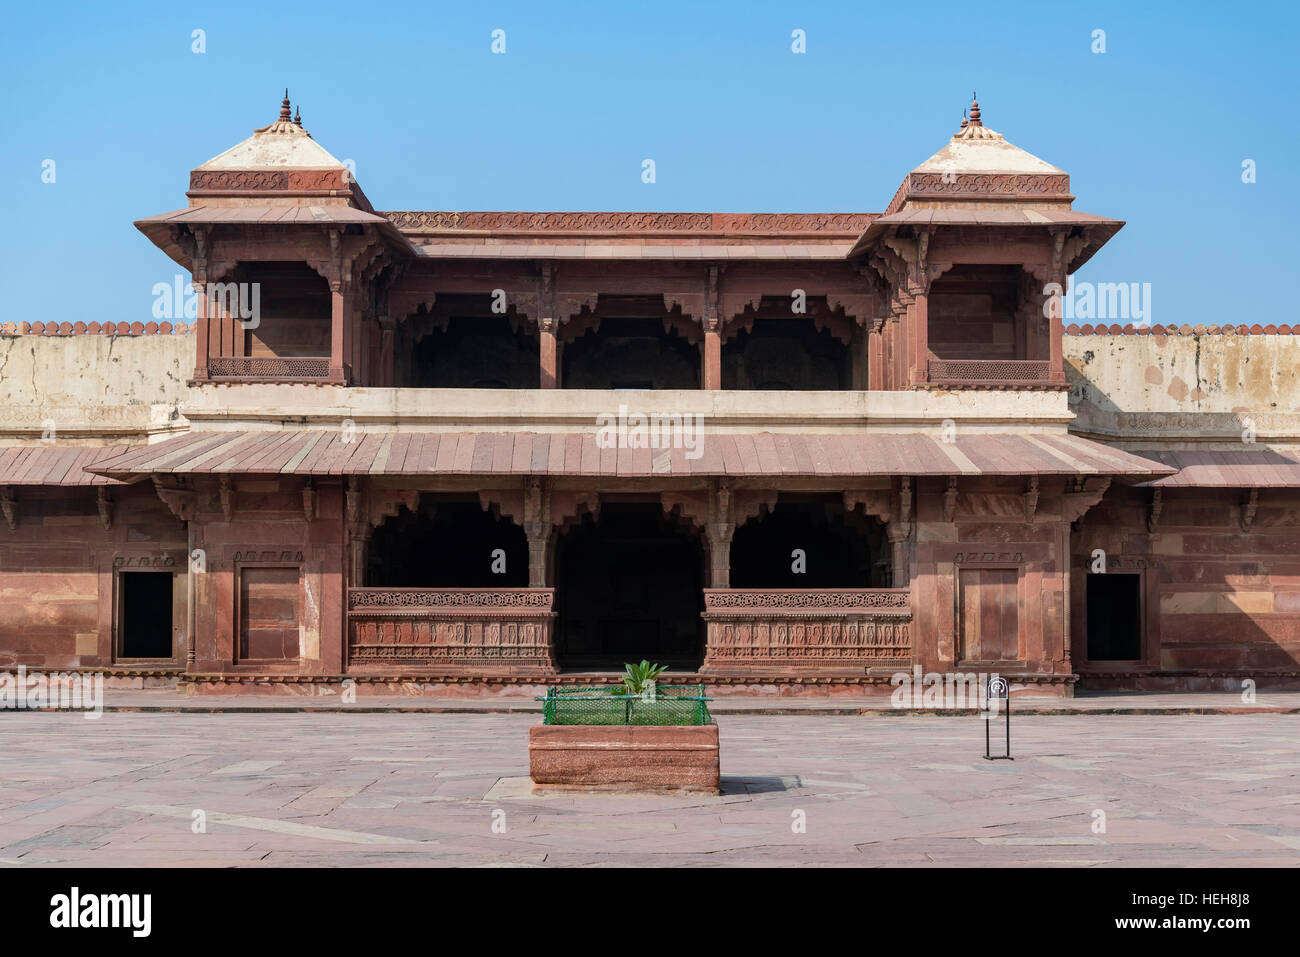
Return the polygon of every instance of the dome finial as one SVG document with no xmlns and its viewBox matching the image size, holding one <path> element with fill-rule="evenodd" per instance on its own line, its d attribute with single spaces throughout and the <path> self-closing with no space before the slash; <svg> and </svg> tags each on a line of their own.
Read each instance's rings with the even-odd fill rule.
<svg viewBox="0 0 1300 957">
<path fill-rule="evenodd" d="M 972 94 L 972 102 L 969 115 L 969 125 L 978 127 L 982 126 L 980 109 L 977 99 L 977 95 L 974 91 Z"/>
<path fill-rule="evenodd" d="M 293 120 L 293 122 L 297 127 L 302 128 L 302 123 L 300 111 L 300 105 L 295 108 L 295 114 Z"/>
<path fill-rule="evenodd" d="M 967 111 L 964 107 L 963 112 L 962 120 L 960 126 L 961 129 L 965 129 L 968 126 Z"/>
<path fill-rule="evenodd" d="M 291 117 L 289 94 L 287 87 L 281 104 L 280 117 L 280 121 L 290 121 Z"/>
</svg>

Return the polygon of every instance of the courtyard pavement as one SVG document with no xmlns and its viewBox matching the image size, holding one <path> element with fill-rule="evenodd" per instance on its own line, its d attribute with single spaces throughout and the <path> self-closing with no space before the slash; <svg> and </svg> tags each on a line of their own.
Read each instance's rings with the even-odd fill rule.
<svg viewBox="0 0 1300 957">
<path fill-rule="evenodd" d="M 345 704 L 337 693 L 221 694 L 187 694 L 174 689 L 104 690 L 105 711 L 276 712 L 299 711 L 328 712 L 398 711 L 432 713 L 541 713 L 542 704 L 529 692 L 495 694 L 357 695 L 354 702 Z M 1012 708 L 1019 714 L 1132 714 L 1283 713 L 1300 714 L 1300 692 L 1260 692 L 1247 704 L 1240 693 L 1158 692 L 1084 693 L 1071 698 L 1016 692 Z M 893 707 L 888 693 L 872 697 L 797 695 L 725 692 L 711 691 L 710 711 L 716 714 L 898 715 L 918 712 Z"/>
<path fill-rule="evenodd" d="M 1300 860 L 1300 719 L 1290 714 L 1024 716 L 1013 720 L 1013 761 L 984 761 L 984 723 L 977 717 L 719 715 L 724 785 L 722 796 L 531 795 L 528 778 L 527 729 L 537 718 L 527 714 L 297 713 L 107 713 L 92 721 L 77 713 L 0 712 L 0 867 L 58 866 L 607 865 L 823 865 L 1296 866 Z"/>
</svg>

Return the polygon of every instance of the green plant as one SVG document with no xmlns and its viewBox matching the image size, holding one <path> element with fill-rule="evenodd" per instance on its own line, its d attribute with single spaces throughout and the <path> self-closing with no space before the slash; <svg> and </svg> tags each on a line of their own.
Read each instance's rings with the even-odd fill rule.
<svg viewBox="0 0 1300 957">
<path fill-rule="evenodd" d="M 639 664 L 625 664 L 625 672 L 622 676 L 622 688 L 615 692 L 630 696 L 640 696 L 646 693 L 649 685 L 653 682 L 666 670 L 666 666 L 650 664 L 646 659 Z"/>
</svg>

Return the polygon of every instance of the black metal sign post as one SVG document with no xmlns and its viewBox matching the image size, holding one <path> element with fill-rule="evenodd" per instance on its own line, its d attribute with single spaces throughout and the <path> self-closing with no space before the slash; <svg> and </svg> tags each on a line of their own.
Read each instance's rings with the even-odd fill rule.
<svg viewBox="0 0 1300 957">
<path fill-rule="evenodd" d="M 984 715 L 986 731 L 986 760 L 1015 760 L 1010 754 L 1010 707 L 1009 684 L 1005 678 L 994 675 L 988 679 L 986 694 L 986 711 Z M 990 754 L 990 725 L 993 719 L 992 707 L 994 701 L 1004 701 L 1006 737 L 1006 754 L 997 756 Z"/>
</svg>

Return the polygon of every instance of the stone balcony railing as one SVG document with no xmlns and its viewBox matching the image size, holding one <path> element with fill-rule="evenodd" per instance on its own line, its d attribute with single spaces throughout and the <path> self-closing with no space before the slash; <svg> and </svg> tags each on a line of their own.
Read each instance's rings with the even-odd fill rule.
<svg viewBox="0 0 1300 957">
<path fill-rule="evenodd" d="M 290 381 L 324 379 L 329 375 L 330 357 L 242 357 L 214 356 L 207 359 L 208 378 L 216 380 L 230 379 L 286 380 Z"/>
<path fill-rule="evenodd" d="M 708 626 L 704 672 L 730 673 L 787 671 L 792 674 L 829 672 L 861 674 L 866 668 L 894 666 L 911 661 L 912 651 L 910 589 L 706 589 L 704 618 Z"/>
<path fill-rule="evenodd" d="M 552 674 L 555 670 L 553 635 L 553 588 L 353 588 L 348 590 L 348 659 L 351 666 L 364 670 L 393 671 L 436 671 L 447 674 L 468 673 Z"/>
<path fill-rule="evenodd" d="M 1024 389 L 1031 388 L 1066 388 L 1062 372 L 1053 377 L 1052 364 L 1046 360 L 1019 360 L 929 359 L 927 367 L 927 380 L 929 385 L 946 388 Z"/>
</svg>

